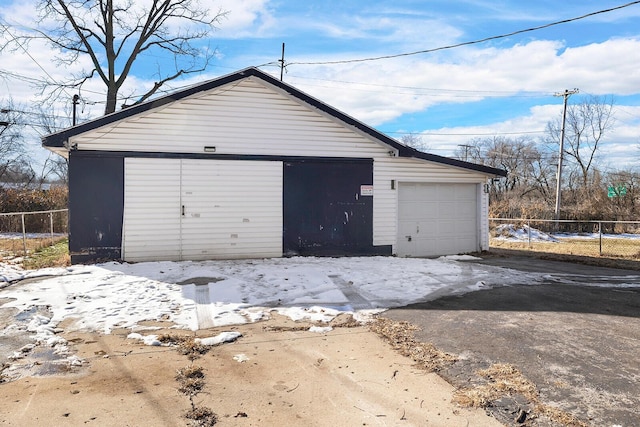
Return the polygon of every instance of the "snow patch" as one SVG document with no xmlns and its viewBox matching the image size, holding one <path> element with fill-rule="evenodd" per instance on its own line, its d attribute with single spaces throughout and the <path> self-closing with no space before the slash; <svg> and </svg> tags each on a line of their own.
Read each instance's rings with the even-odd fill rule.
<svg viewBox="0 0 640 427">
<path fill-rule="evenodd" d="M 326 333 L 331 331 L 334 329 L 330 326 L 325 327 L 313 326 L 309 328 L 310 333 L 311 332 L 318 333 Z"/>
<path fill-rule="evenodd" d="M 464 255 L 449 255 L 440 257 L 440 259 L 446 260 L 447 259 L 457 261 L 468 261 L 481 260 L 481 258 L 470 255 L 466 255 L 462 254 Z"/>
<path fill-rule="evenodd" d="M 245 354 L 238 354 L 234 356 L 233 355 L 233 360 L 234 360 L 240 363 L 246 362 L 250 360 Z"/>
<path fill-rule="evenodd" d="M 195 340 L 196 342 L 206 346 L 214 346 L 235 341 L 243 335 L 238 332 L 223 332 L 214 337 L 202 338 L 198 338 Z"/>
<path fill-rule="evenodd" d="M 527 225 L 523 225 L 519 227 L 513 224 L 502 224 L 497 226 L 495 232 L 495 239 L 502 240 L 528 241 L 529 240 L 537 242 L 545 242 L 556 243 L 560 242 L 558 239 L 548 234 L 534 228 L 532 228 Z"/>
<path fill-rule="evenodd" d="M 138 333 L 131 333 L 127 335 L 127 339 L 133 339 L 142 341 L 145 345 L 150 346 L 162 346 L 162 344 L 158 339 L 158 335 L 142 335 Z"/>
</svg>

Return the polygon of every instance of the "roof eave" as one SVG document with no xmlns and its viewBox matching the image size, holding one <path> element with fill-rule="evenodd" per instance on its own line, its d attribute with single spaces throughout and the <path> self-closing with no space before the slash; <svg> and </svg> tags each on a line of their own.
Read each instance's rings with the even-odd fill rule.
<svg viewBox="0 0 640 427">
<path fill-rule="evenodd" d="M 398 154 L 402 157 L 406 157 L 415 158 L 461 168 L 478 172 L 497 177 L 507 177 L 508 172 L 505 170 L 483 165 L 464 161 L 456 159 L 423 152 L 414 149 L 409 147 L 404 147 L 407 149 Z"/>
</svg>

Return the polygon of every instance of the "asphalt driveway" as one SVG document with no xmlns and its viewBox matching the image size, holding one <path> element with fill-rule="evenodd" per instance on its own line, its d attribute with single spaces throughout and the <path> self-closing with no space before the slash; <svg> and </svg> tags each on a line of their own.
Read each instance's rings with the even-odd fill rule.
<svg viewBox="0 0 640 427">
<path fill-rule="evenodd" d="M 408 321 L 421 327 L 416 337 L 422 341 L 431 342 L 442 350 L 463 356 L 458 362 L 441 374 L 455 386 L 463 387 L 470 382 L 477 371 L 494 363 L 514 364 L 523 374 L 537 385 L 543 401 L 569 412 L 588 424 L 595 426 L 640 426 L 640 272 L 520 257 L 501 257 L 489 256 L 478 262 L 522 271 L 522 284 L 487 289 L 458 296 L 448 296 L 386 312 L 385 316 L 395 320 Z M 514 424 L 514 414 L 527 403 L 512 400 L 494 403 L 490 410 L 495 417 L 507 424 Z M 530 285 L 527 272 L 546 273 L 543 284 Z M 540 418 L 527 421 L 528 425 L 552 425 L 547 419 Z"/>
</svg>

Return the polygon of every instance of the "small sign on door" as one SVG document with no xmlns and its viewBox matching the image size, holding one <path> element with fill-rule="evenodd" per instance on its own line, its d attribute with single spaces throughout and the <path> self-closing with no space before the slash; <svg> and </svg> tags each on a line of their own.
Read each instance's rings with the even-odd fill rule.
<svg viewBox="0 0 640 427">
<path fill-rule="evenodd" d="M 363 196 L 373 196 L 373 185 L 361 185 L 360 190 L 360 195 Z"/>
</svg>

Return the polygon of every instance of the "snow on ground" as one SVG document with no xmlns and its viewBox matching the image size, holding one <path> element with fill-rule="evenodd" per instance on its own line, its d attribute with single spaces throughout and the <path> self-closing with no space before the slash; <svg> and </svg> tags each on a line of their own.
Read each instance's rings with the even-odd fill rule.
<svg viewBox="0 0 640 427">
<path fill-rule="evenodd" d="M 1 308 L 16 308 L 15 320 L 0 331 L 6 342 L 20 336 L 23 347 L 14 349 L 11 358 L 17 360 L 23 358 L 37 346 L 49 348 L 70 364 L 82 363 L 69 350 L 58 326 L 64 320 L 66 330 L 96 331 L 109 334 L 115 327 L 131 329 L 130 339 L 139 339 L 150 345 L 159 345 L 157 336 L 140 334 L 154 329 L 140 324 L 144 321 L 162 320 L 175 323 L 175 327 L 194 330 L 256 321 L 267 317 L 272 310 L 296 320 L 305 319 L 317 324 L 311 331 L 322 333 L 331 330 L 325 323 L 341 313 L 351 313 L 357 320 L 367 320 L 374 313 L 412 303 L 499 286 L 518 284 L 534 284 L 555 279 L 546 274 L 524 273 L 513 270 L 474 263 L 471 256 L 455 256 L 436 259 L 418 259 L 389 257 L 321 258 L 308 257 L 194 262 L 147 262 L 131 264 L 114 262 L 26 271 L 13 264 L 0 263 L 0 299 L 7 302 Z M 206 345 L 214 345 L 236 337 L 223 333 L 215 337 L 205 338 Z M 627 281 L 632 284 L 638 281 L 635 276 Z M 26 342 L 24 334 L 31 336 Z"/>
<path fill-rule="evenodd" d="M 259 320 L 274 310 L 295 320 L 304 319 L 325 323 L 340 313 L 347 312 L 362 317 L 378 311 L 428 299 L 432 296 L 473 291 L 489 285 L 503 285 L 516 282 L 518 275 L 513 271 L 457 261 L 470 258 L 415 259 L 386 257 L 338 258 L 316 258 L 310 257 L 246 260 L 191 262 L 147 262 L 131 264 L 111 262 L 104 264 L 24 271 L 14 265 L 0 264 L 0 286 L 7 286 L 0 294 L 4 298 L 14 299 L 2 307 L 14 307 L 22 312 L 46 306 L 51 314 L 47 323 L 49 329 L 67 318 L 76 319 L 69 329 L 109 332 L 115 327 L 135 328 L 143 320 L 167 320 L 175 323 L 177 327 L 195 330 L 199 328 L 243 323 Z M 32 279 L 17 285 L 8 284 L 25 279 Z"/>
<path fill-rule="evenodd" d="M 599 233 L 558 233 L 548 234 L 537 229 L 527 225 L 517 226 L 514 224 L 502 224 L 497 226 L 493 238 L 497 240 L 512 241 L 528 241 L 530 238 L 532 242 L 544 242 L 557 243 L 563 240 L 594 240 L 600 237 Z M 602 234 L 602 238 L 608 239 L 640 240 L 640 234 L 624 233 L 618 234 Z"/>
<path fill-rule="evenodd" d="M 513 224 L 502 224 L 497 226 L 495 232 L 495 239 L 498 240 L 527 241 L 529 240 L 537 242 L 547 242 L 556 243 L 560 241 L 558 239 L 548 234 L 534 228 L 532 228 L 527 225 L 522 225 L 520 228 Z"/>
</svg>

